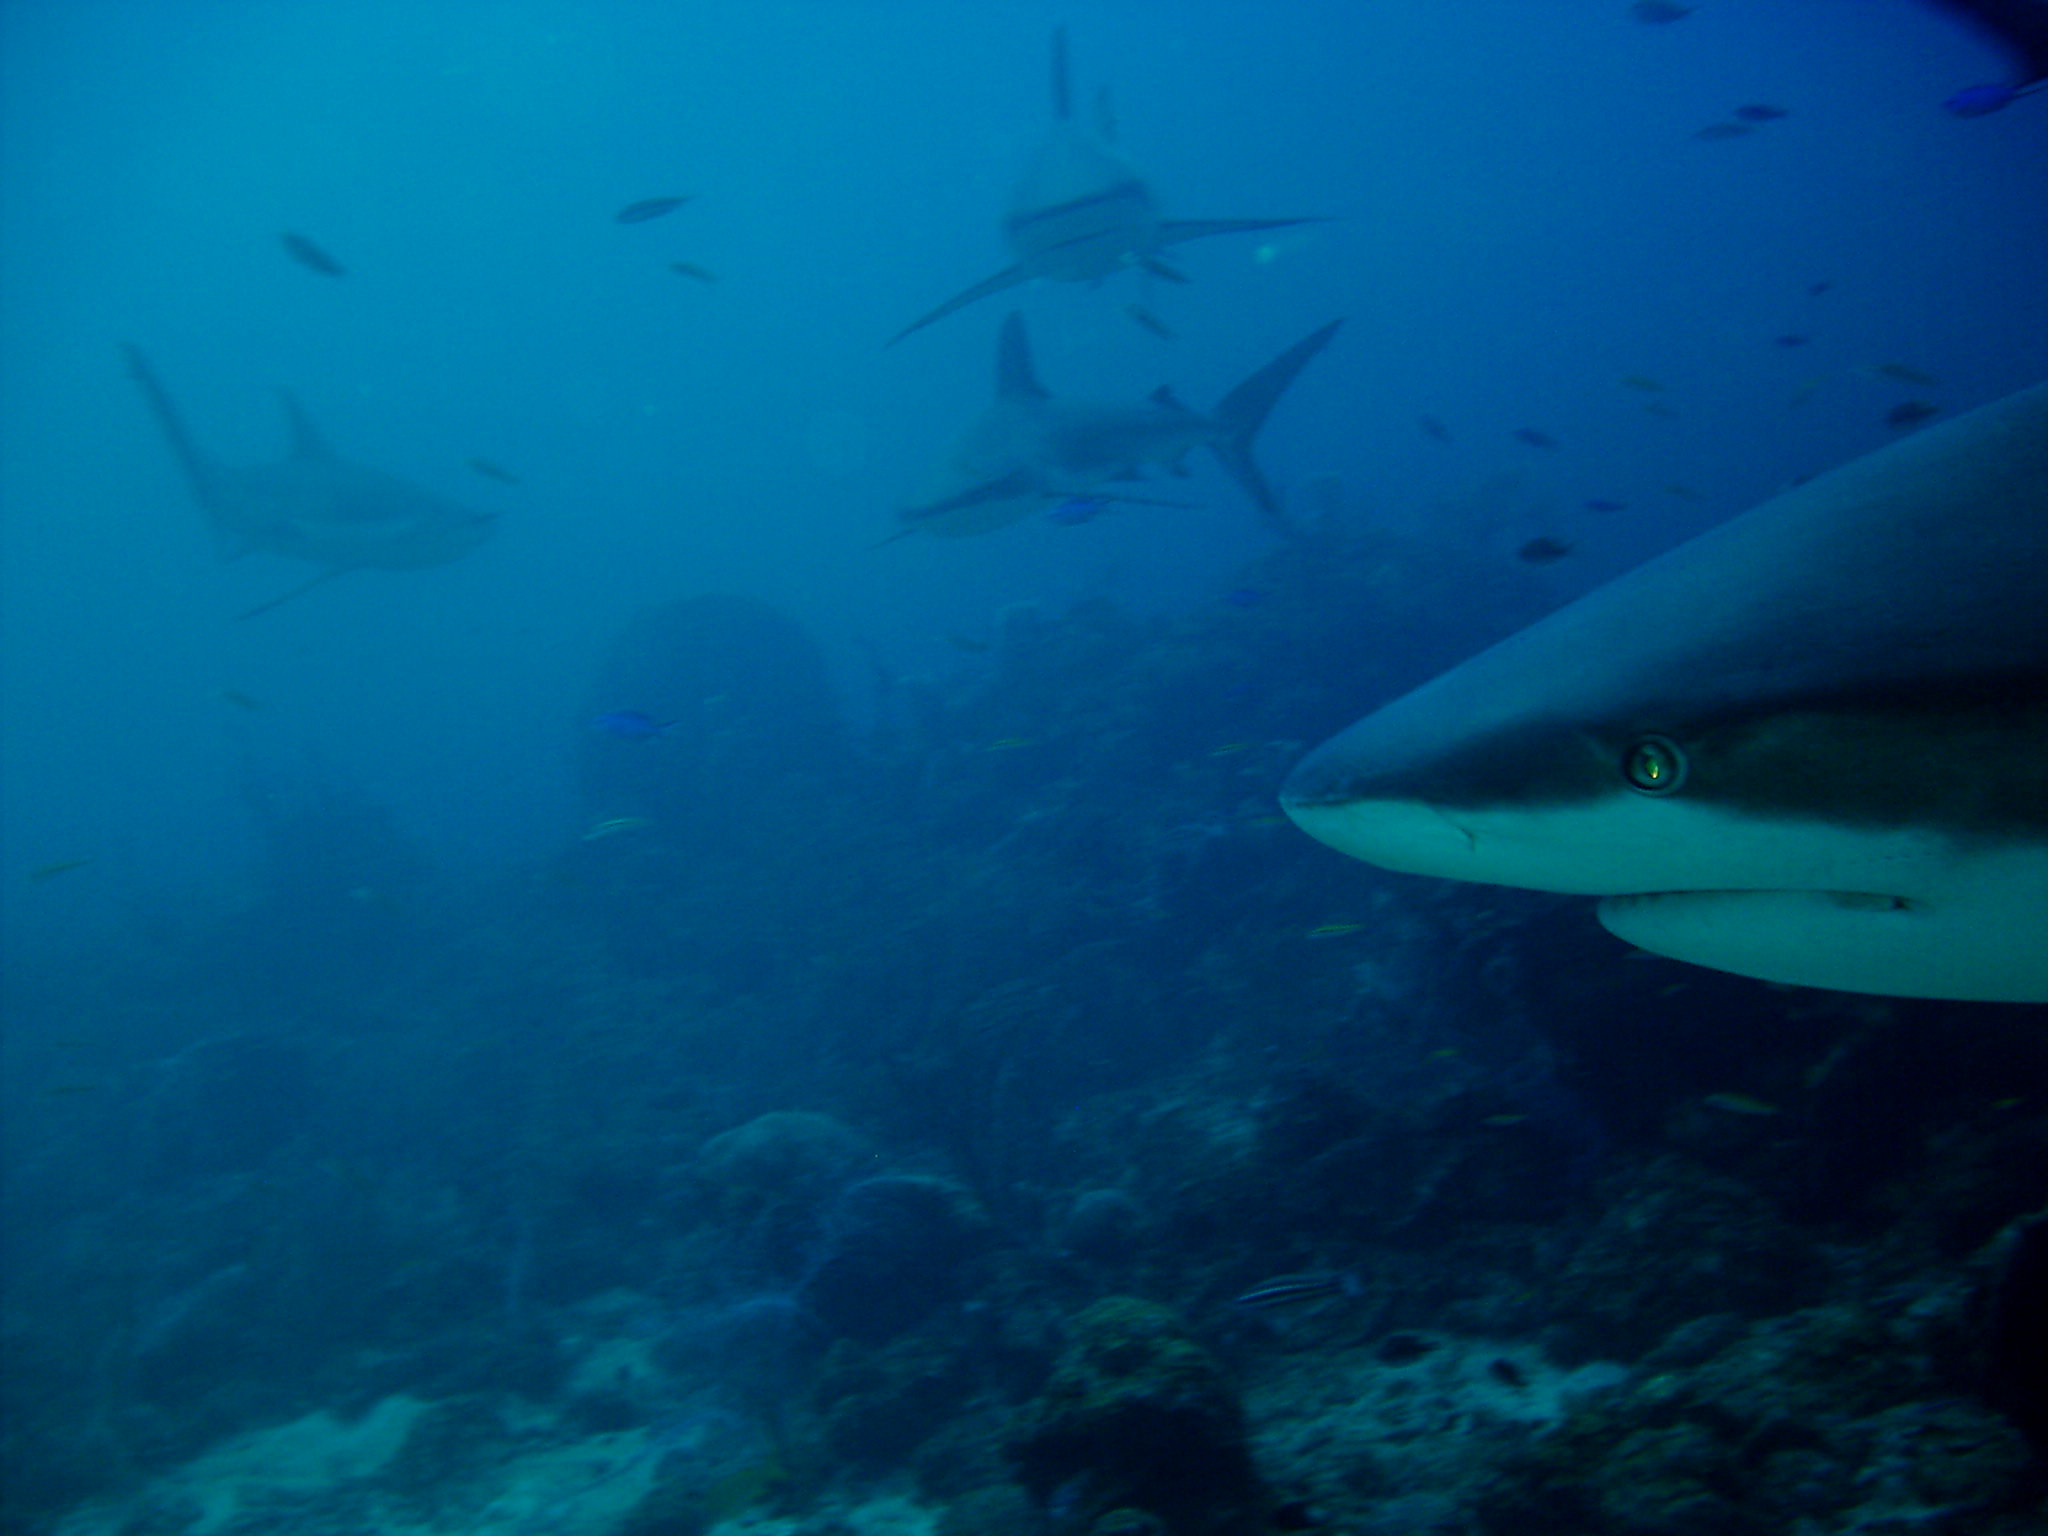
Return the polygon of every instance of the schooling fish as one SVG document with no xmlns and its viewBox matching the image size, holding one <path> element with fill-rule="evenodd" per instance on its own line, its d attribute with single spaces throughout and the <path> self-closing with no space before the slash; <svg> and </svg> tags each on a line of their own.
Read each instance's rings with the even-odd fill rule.
<svg viewBox="0 0 2048 1536">
<path fill-rule="evenodd" d="M 1553 450 L 1559 447 L 1558 441 L 1547 433 L 1535 428 L 1525 427 L 1514 430 L 1513 435 L 1520 441 L 1533 447 L 1549 450 Z"/>
<path fill-rule="evenodd" d="M 602 713 L 592 718 L 592 727 L 602 733 L 624 739 L 645 740 L 664 736 L 677 729 L 680 721 L 659 722 L 645 712 L 634 710 L 621 710 Z"/>
<path fill-rule="evenodd" d="M 678 274 L 707 284 L 719 281 L 717 274 L 704 267 L 695 263 L 680 260 L 670 262 L 670 270 Z"/>
<path fill-rule="evenodd" d="M 1939 406 L 1925 400 L 1911 399 L 1894 406 L 1885 415 L 1886 424 L 1895 428 L 1905 428 L 1915 426 L 1930 419 L 1939 413 Z"/>
<path fill-rule="evenodd" d="M 1304 1274 L 1281 1276 L 1260 1283 L 1234 1298 L 1232 1305 L 1247 1310 L 1261 1310 L 1337 1298 L 1355 1299 L 1363 1294 L 1363 1285 L 1356 1275 L 1348 1271 L 1339 1273 Z"/>
<path fill-rule="evenodd" d="M 1176 334 L 1151 310 L 1140 304 L 1133 302 L 1125 305 L 1125 313 L 1139 326 L 1160 339 L 1170 341 L 1177 339 Z"/>
<path fill-rule="evenodd" d="M 631 202 L 619 210 L 614 217 L 616 222 L 623 224 L 644 222 L 669 214 L 691 200 L 689 195 L 650 198 Z"/>
<path fill-rule="evenodd" d="M 1538 536 L 1527 541 L 1516 550 L 1518 558 L 1530 564 L 1551 564 L 1566 557 L 1575 547 L 1574 543 L 1549 536 Z"/>
<path fill-rule="evenodd" d="M 465 461 L 467 467 L 483 477 L 507 484 L 519 484 L 519 477 L 492 460 L 473 456 Z"/>
<path fill-rule="evenodd" d="M 1626 510 L 1627 503 L 1607 498 L 1588 498 L 1583 504 L 1587 510 L 1602 513 L 1611 513 Z"/>
<path fill-rule="evenodd" d="M 1732 114 L 1735 118 L 1752 123 L 1760 123 L 1782 119 L 1790 115 L 1788 110 L 1769 103 L 1751 103 L 1737 107 Z"/>
<path fill-rule="evenodd" d="M 283 232 L 280 236 L 281 244 L 288 255 L 303 266 L 322 274 L 337 277 L 346 275 L 346 269 L 324 250 L 304 236 L 291 232 Z"/>
</svg>

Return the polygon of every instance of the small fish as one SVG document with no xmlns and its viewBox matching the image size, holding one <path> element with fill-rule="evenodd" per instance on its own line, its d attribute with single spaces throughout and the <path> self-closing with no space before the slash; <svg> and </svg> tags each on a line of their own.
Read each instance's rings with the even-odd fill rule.
<svg viewBox="0 0 2048 1536">
<path fill-rule="evenodd" d="M 1487 1364 L 1487 1374 L 1501 1384 L 1518 1390 L 1529 1386 L 1529 1379 L 1525 1371 L 1513 1361 L 1504 1357 L 1496 1357 Z"/>
<path fill-rule="evenodd" d="M 1363 1294 L 1363 1286 L 1355 1274 L 1344 1272 L 1281 1276 L 1259 1283 L 1233 1299 L 1232 1305 L 1247 1310 L 1260 1310 L 1341 1297 L 1354 1300 Z"/>
<path fill-rule="evenodd" d="M 972 654 L 981 654 L 990 652 L 994 647 L 990 640 L 976 636 L 971 636 L 953 630 L 945 635 L 946 642 L 958 650 Z"/>
<path fill-rule="evenodd" d="M 1600 513 L 1612 513 L 1626 510 L 1627 502 L 1605 498 L 1587 498 L 1583 504 L 1587 510 Z"/>
<path fill-rule="evenodd" d="M 291 258 L 309 269 L 325 275 L 337 277 L 346 275 L 346 270 L 330 255 L 306 237 L 292 232 L 282 232 L 280 238 L 283 248 Z"/>
<path fill-rule="evenodd" d="M 707 268 L 695 263 L 679 260 L 670 262 L 670 270 L 678 274 L 707 284 L 719 282 L 718 276 Z"/>
<path fill-rule="evenodd" d="M 1695 131 L 1693 138 L 1703 141 L 1727 141 L 1753 133 L 1754 129 L 1750 124 L 1734 122 L 1716 122 L 1705 126 Z"/>
<path fill-rule="evenodd" d="M 673 212 L 691 200 L 689 195 L 659 197 L 639 200 L 627 204 L 614 215 L 615 222 L 626 224 L 645 222 Z"/>
<path fill-rule="evenodd" d="M 221 700 L 245 712 L 254 714 L 267 712 L 269 707 L 265 702 L 241 690 L 227 688 L 219 691 L 218 696 Z"/>
<path fill-rule="evenodd" d="M 94 863 L 95 855 L 55 861 L 37 866 L 28 871 L 27 879 L 36 882 L 47 881 Z"/>
<path fill-rule="evenodd" d="M 1897 404 L 1888 411 L 1884 419 L 1887 425 L 1896 429 L 1913 427 L 1939 414 L 1940 407 L 1930 402 L 1919 399 L 1911 399 Z"/>
<path fill-rule="evenodd" d="M 1019 750 L 1037 745 L 1037 738 L 1018 736 L 996 738 L 987 744 L 983 750 L 993 752 Z"/>
<path fill-rule="evenodd" d="M 1874 372 L 1884 377 L 1903 383 L 1924 388 L 1939 388 L 1939 381 L 1929 373 L 1913 366 L 1898 362 L 1887 362 L 1875 366 Z"/>
<path fill-rule="evenodd" d="M 1738 1092 L 1718 1092 L 1705 1095 L 1701 1100 L 1703 1106 L 1730 1114 L 1758 1118 L 1772 1117 L 1781 1114 L 1779 1107 L 1759 1098 Z"/>
<path fill-rule="evenodd" d="M 647 818 L 634 816 L 624 816 L 599 821 L 581 835 L 581 841 L 593 842 L 628 833 L 640 831 L 652 826 L 653 822 Z"/>
<path fill-rule="evenodd" d="M 1985 116 L 2000 110 L 2011 103 L 2021 93 L 2018 87 L 1998 82 L 1988 82 L 1962 89 L 1943 101 L 1942 106 L 1953 115 L 1966 118 Z"/>
<path fill-rule="evenodd" d="M 1528 445 L 1545 450 L 1556 450 L 1560 445 L 1555 438 L 1541 430 L 1529 427 L 1515 429 L 1513 436 Z"/>
<path fill-rule="evenodd" d="M 1139 326 L 1162 340 L 1171 341 L 1178 339 L 1176 334 L 1150 310 L 1134 302 L 1125 304 L 1125 313 Z"/>
<path fill-rule="evenodd" d="M 1640 374 L 1631 374 L 1623 377 L 1621 381 L 1626 387 L 1640 392 L 1653 393 L 1664 391 L 1666 387 L 1662 382 L 1654 378 Z"/>
<path fill-rule="evenodd" d="M 479 457 L 472 457 L 465 460 L 465 465 L 478 475 L 506 484 L 520 484 L 519 477 L 494 461 Z"/>
<path fill-rule="evenodd" d="M 1645 413 L 1662 418 L 1675 419 L 1680 413 L 1675 407 L 1666 402 L 1659 400 L 1650 400 L 1642 403 L 1642 408 Z"/>
<path fill-rule="evenodd" d="M 1694 7 L 1676 3 L 1672 0 L 1634 0 L 1629 9 L 1629 13 L 1635 20 L 1647 24 L 1670 24 L 1684 19 L 1692 14 Z"/>
<path fill-rule="evenodd" d="M 1811 342 L 1811 337 L 1802 333 L 1784 333 L 1773 338 L 1773 344 L 1781 348 L 1791 349 L 1807 345 Z"/>
<path fill-rule="evenodd" d="M 1241 586 L 1228 590 L 1223 597 L 1223 601 L 1230 606 L 1242 609 L 1249 609 L 1261 606 L 1266 601 L 1267 593 L 1262 589 L 1250 586 Z"/>
<path fill-rule="evenodd" d="M 1452 440 L 1452 433 L 1446 424 L 1436 417 L 1425 415 L 1418 419 L 1418 425 L 1424 434 L 1439 442 L 1448 442 Z"/>
<path fill-rule="evenodd" d="M 592 718 L 591 724 L 594 729 L 602 733 L 624 739 L 643 740 L 661 737 L 677 729 L 679 725 L 678 721 L 659 722 L 645 712 L 636 710 L 607 711 Z"/>
<path fill-rule="evenodd" d="M 1517 557 L 1527 563 L 1542 565 L 1554 563 L 1568 556 L 1576 546 L 1573 542 L 1544 535 L 1529 539 L 1517 549 Z"/>
<path fill-rule="evenodd" d="M 1062 499 L 1047 509 L 1046 518 L 1059 526 L 1076 526 L 1091 521 L 1109 508 L 1112 499 L 1099 495 L 1076 495 Z"/>
<path fill-rule="evenodd" d="M 1348 936 L 1363 931 L 1367 925 L 1361 922 L 1331 922 L 1316 926 L 1308 931 L 1304 937 L 1319 940 Z"/>
<path fill-rule="evenodd" d="M 1255 744 L 1250 742 L 1230 742 L 1209 750 L 1207 755 L 1212 758 L 1218 758 L 1237 755 L 1252 749 Z"/>
<path fill-rule="evenodd" d="M 1701 494 L 1695 489 L 1683 483 L 1671 482 L 1661 487 L 1667 494 L 1684 501 L 1695 502 L 1701 500 Z"/>
<path fill-rule="evenodd" d="M 1733 116 L 1740 120 L 1751 123 L 1761 123 L 1784 119 L 1790 115 L 1788 110 L 1773 104 L 1759 102 L 1745 104 L 1734 109 Z"/>
<path fill-rule="evenodd" d="M 1809 297 L 1818 297 L 1829 291 L 1836 286 L 1835 280 L 1828 279 L 1814 281 L 1808 284 L 1805 291 Z"/>
</svg>

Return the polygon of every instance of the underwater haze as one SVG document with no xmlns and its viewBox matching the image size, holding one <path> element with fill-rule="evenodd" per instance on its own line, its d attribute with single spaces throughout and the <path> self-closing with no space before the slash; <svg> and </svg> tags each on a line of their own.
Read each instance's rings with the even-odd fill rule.
<svg viewBox="0 0 2048 1536">
<path fill-rule="evenodd" d="M 1882 1516 L 2010 1536 L 2037 1529 L 2048 1372 L 2002 1366 L 2000 1267 L 2047 1244 L 2048 1044 L 2040 1010 L 1773 987 L 1632 952 L 1564 899 L 1386 875 L 1314 844 L 1280 816 L 1280 784 L 1310 746 L 1486 645 L 1781 491 L 2048 379 L 2048 94 L 1965 118 L 1941 103 L 2016 68 L 2011 48 L 1926 0 L 1175 0 L 408 0 L 11 0 L 0 13 L 0 930 L 7 960 L 4 1532 L 697 1532 L 750 1519 L 788 1531 L 1074 1532 L 1843 1530 Z M 1163 220 L 1247 220 L 1181 241 L 1148 213 L 1097 232 L 1103 270 L 1078 276 L 1005 216 L 1092 219 L 1143 193 Z M 1676 1374 L 1714 1473 L 1649 1473 L 1650 1378 Z M 1084 146 L 1075 213 L 1017 188 L 1061 134 Z M 1130 1448 L 1158 1435 L 1215 1482 L 1167 1488 Z M 1923 1431 L 1956 1449 L 1940 1481 L 1898 1449 Z M 1151 1371 L 1200 1403 L 1162 1428 Z M 904 330 L 1013 262 L 1018 280 Z"/>
</svg>

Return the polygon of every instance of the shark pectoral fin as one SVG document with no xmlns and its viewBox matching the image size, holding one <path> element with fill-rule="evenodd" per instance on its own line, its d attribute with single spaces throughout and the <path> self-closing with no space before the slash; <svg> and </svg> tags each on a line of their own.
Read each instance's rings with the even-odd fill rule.
<svg viewBox="0 0 2048 1536">
<path fill-rule="evenodd" d="M 321 572 L 308 580 L 276 597 L 245 610 L 235 616 L 239 621 L 259 616 L 356 568 L 351 566 L 335 566 Z"/>
<path fill-rule="evenodd" d="M 1162 245 L 1175 244 L 1219 234 L 1252 232 L 1326 221 L 1317 217 L 1262 219 L 1164 220 L 1158 226 L 1158 243 Z"/>
<path fill-rule="evenodd" d="M 1605 898 L 1598 906 L 1599 920 L 1611 933 L 1647 952 L 1769 982 L 1884 995 L 1978 1001 L 2037 1002 L 2048 1000 L 2048 947 L 2038 941 L 2040 870 L 2027 877 L 2019 859 L 2009 890 L 2002 870 L 1986 883 L 1991 899 L 1914 900 L 1882 894 L 1799 890 L 1705 891 Z"/>
<path fill-rule="evenodd" d="M 888 345 L 893 345 L 913 333 L 975 302 L 1023 282 L 1031 273 L 1021 264 L 1006 268 L 955 296 L 892 336 Z"/>
</svg>

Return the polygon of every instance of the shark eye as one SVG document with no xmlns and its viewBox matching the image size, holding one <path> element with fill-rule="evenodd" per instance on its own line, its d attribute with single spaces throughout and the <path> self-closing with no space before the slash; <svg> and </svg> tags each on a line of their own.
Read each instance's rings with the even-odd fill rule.
<svg viewBox="0 0 2048 1536">
<path fill-rule="evenodd" d="M 1687 760 L 1682 750 L 1669 738 L 1657 735 L 1646 735 L 1637 739 L 1628 747 L 1621 760 L 1622 773 L 1631 787 L 1647 795 L 1665 795 L 1679 790 L 1687 775 Z"/>
</svg>

